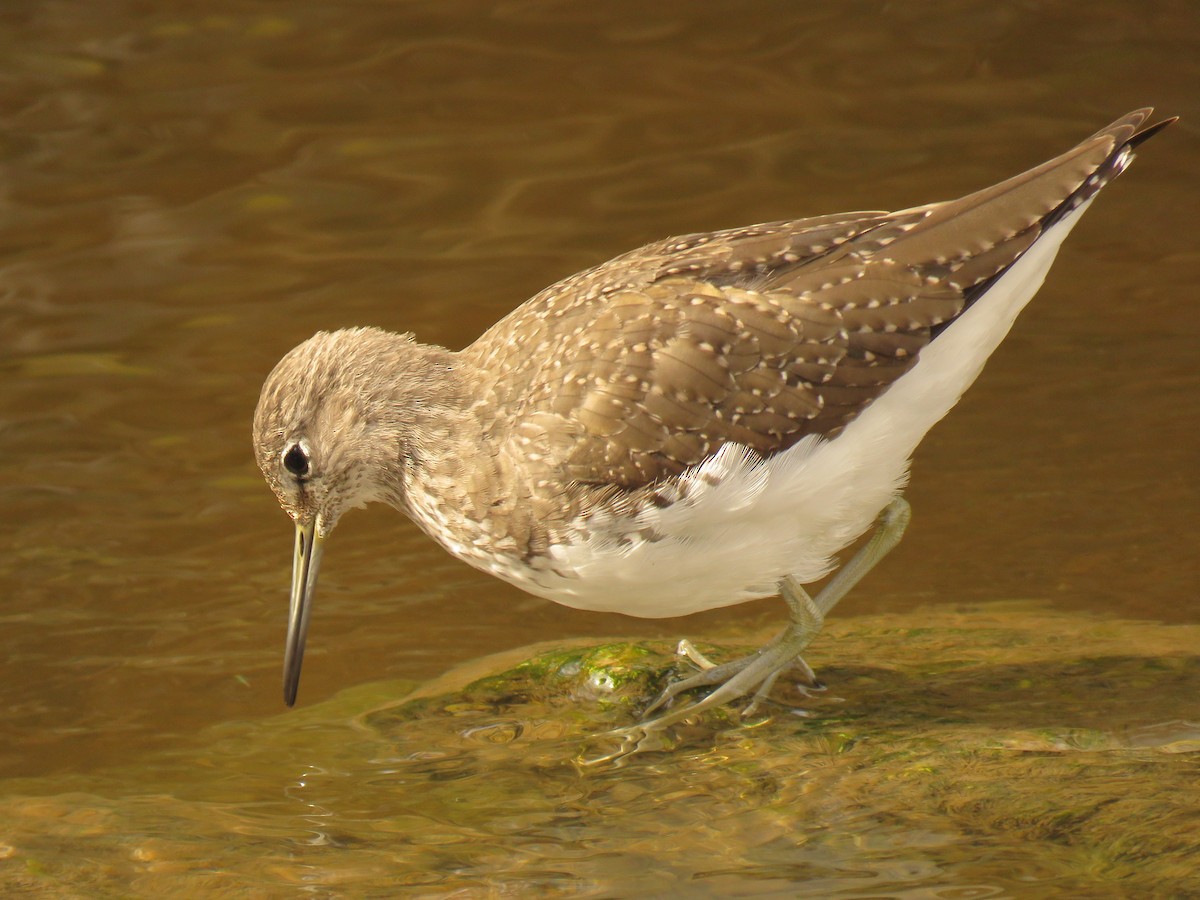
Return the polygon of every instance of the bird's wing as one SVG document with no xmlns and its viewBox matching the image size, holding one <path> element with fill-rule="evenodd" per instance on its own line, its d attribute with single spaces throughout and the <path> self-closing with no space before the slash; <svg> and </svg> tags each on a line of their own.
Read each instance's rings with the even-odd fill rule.
<svg viewBox="0 0 1200 900">
<path fill-rule="evenodd" d="M 483 372 L 494 373 L 489 398 L 513 410 L 508 438 L 549 461 L 562 475 L 581 483 L 643 487 L 700 462 L 731 441 L 770 457 L 810 434 L 833 435 L 913 365 L 922 349 L 972 303 L 1064 213 L 1088 199 L 1124 167 L 1131 147 L 1166 123 L 1138 131 L 1151 110 L 1141 110 L 1122 118 L 1061 156 L 995 186 L 960 199 L 892 213 L 851 213 L 683 237 L 652 244 L 556 284 L 511 313 L 465 351 Z"/>
</svg>

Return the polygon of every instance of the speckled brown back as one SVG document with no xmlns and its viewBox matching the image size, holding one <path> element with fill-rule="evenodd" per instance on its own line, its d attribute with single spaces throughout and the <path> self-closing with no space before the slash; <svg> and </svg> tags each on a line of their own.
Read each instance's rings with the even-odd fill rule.
<svg viewBox="0 0 1200 900">
<path fill-rule="evenodd" d="M 580 483 L 643 487 L 703 460 L 728 441 L 740 442 L 769 457 L 810 434 L 833 435 L 913 365 L 923 347 L 1029 247 L 1062 210 L 1082 203 L 1121 169 L 1120 155 L 1149 114 L 1145 109 L 1118 121 L 1067 153 L 1010 180 L 955 201 L 893 213 L 859 212 L 674 238 L 642 248 L 549 287 L 498 323 L 462 354 L 485 374 L 479 400 L 507 411 L 494 425 L 493 441 L 515 440 L 563 475 Z"/>
</svg>

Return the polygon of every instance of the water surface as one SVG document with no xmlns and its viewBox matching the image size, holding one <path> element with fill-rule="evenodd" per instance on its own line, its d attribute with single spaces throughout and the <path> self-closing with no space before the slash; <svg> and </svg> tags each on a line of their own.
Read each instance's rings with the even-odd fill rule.
<svg viewBox="0 0 1200 900">
<path fill-rule="evenodd" d="M 317 329 L 371 323 L 458 348 L 534 291 L 568 273 L 664 235 L 854 208 L 899 208 L 972 191 L 1053 155 L 1127 110 L 1150 103 L 1185 120 L 1149 144 L 1074 232 L 1045 287 L 971 392 L 920 448 L 909 493 L 916 517 L 904 544 L 837 612 L 849 621 L 908 615 L 914 627 L 1019 598 L 1083 624 L 1137 619 L 1180 628 L 1178 654 L 1197 619 L 1196 348 L 1200 337 L 1197 154 L 1200 12 L 1187 2 L 845 4 L 423 3 L 84 3 L 9 2 L 0 12 L 0 506 L 4 548 L 0 564 L 0 773 L 23 803 L 42 802 L 121 844 L 122 829 L 154 830 L 130 808 L 148 809 L 168 843 L 180 839 L 180 819 L 157 810 L 227 776 L 269 813 L 307 772 L 303 713 L 275 722 L 292 527 L 260 481 L 249 452 L 249 421 L 261 382 L 281 354 Z M 739 639 L 781 620 L 778 604 L 767 601 L 677 621 L 646 621 L 570 611 L 524 595 L 449 558 L 390 510 L 349 515 L 328 548 L 300 698 L 309 705 L 377 679 L 419 681 L 496 650 L 579 636 Z M 280 730 L 295 729 L 275 765 L 216 773 L 161 762 L 197 750 L 231 722 L 276 747 Z M 721 846 L 691 838 L 710 810 L 681 809 L 646 853 L 720 856 Z M 1193 700 L 1153 695 L 1128 727 L 1197 717 Z M 432 811 L 363 813 L 419 845 Z M 634 839 L 605 845 L 611 891 L 632 884 Z M 237 828 L 204 803 L 188 810 L 207 841 L 236 844 Z M 9 838 L 3 878 L 41 865 L 23 824 Z M 726 888 L 754 884 L 737 837 L 728 840 Z M 670 795 L 655 778 L 683 776 L 667 756 L 626 788 Z M 883 662 L 845 658 L 833 634 L 812 651 L 818 668 Z M 305 838 L 263 826 L 276 850 L 303 859 Z M 192 856 L 164 850 L 175 869 L 194 878 L 212 844 Z M 269 866 L 243 862 L 249 885 L 288 883 Z M 1116 677 L 1093 695 L 1098 709 L 1129 686 Z M 865 841 L 871 832 L 846 819 L 837 839 Z M 1013 730 L 1072 722 L 1007 722 Z M 606 868 L 588 865 L 602 894 Z M 826 894 L 863 886 L 830 881 Z"/>
</svg>

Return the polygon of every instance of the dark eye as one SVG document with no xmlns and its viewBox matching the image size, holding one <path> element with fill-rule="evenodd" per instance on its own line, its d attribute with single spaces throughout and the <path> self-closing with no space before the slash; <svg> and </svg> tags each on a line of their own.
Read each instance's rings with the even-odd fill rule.
<svg viewBox="0 0 1200 900">
<path fill-rule="evenodd" d="M 310 467 L 308 455 L 300 444 L 292 444 L 284 454 L 282 459 L 285 469 L 295 476 L 300 477 L 307 475 Z"/>
</svg>

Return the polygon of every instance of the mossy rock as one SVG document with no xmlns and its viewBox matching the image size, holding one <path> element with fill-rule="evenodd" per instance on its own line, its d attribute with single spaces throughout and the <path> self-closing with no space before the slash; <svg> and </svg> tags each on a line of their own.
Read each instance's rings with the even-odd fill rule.
<svg viewBox="0 0 1200 900">
<path fill-rule="evenodd" d="M 829 689 L 806 698 L 778 685 L 777 700 L 747 723 L 734 710 L 705 715 L 677 730 L 675 750 L 629 756 L 621 767 L 584 767 L 577 762 L 604 745 L 603 731 L 631 723 L 668 680 L 684 671 L 668 643 L 607 641 L 529 647 L 476 662 L 416 689 L 395 683 L 366 685 L 295 714 L 212 729 L 188 749 L 94 775 L 12 782 L 0 808 L 0 888 L 71 896 L 184 895 L 218 891 L 249 896 L 284 896 L 299 888 L 336 895 L 493 896 L 808 896 L 952 893 L 975 896 L 1200 896 L 1200 680 L 1200 628 L 1102 620 L 1008 606 L 831 621 L 808 658 Z M 720 660 L 748 648 L 733 642 L 700 649 Z"/>
</svg>

